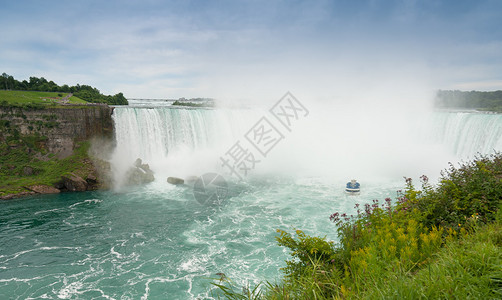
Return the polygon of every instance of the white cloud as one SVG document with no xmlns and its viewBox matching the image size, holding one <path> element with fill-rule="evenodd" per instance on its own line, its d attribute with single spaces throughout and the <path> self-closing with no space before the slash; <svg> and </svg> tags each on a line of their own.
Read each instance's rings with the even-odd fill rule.
<svg viewBox="0 0 502 300">
<path fill-rule="evenodd" d="M 236 6 L 227 10 L 213 7 L 191 11 L 189 7 L 152 11 L 147 8 L 137 14 L 130 12 L 102 12 L 98 15 L 75 17 L 79 15 L 76 11 L 61 20 L 37 18 L 14 22 L 1 38 L 6 42 L 0 48 L 0 62 L 5 71 L 23 79 L 30 75 L 43 76 L 62 84 L 91 84 L 107 94 L 122 91 L 129 97 L 184 97 L 206 96 L 233 99 L 274 99 L 289 89 L 321 98 L 347 97 L 351 94 L 384 97 L 399 85 L 402 94 L 408 89 L 416 92 L 421 89 L 479 83 L 480 88 L 487 82 L 496 83 L 501 76 L 500 69 L 502 48 L 500 40 L 490 41 L 464 40 L 466 33 L 456 36 L 451 30 L 455 27 L 451 20 L 434 19 L 435 23 L 422 24 L 422 17 L 415 1 L 405 1 L 388 14 L 393 18 L 387 20 L 377 3 L 371 8 L 350 7 L 351 15 L 344 15 L 344 6 L 323 2 L 312 5 L 306 2 L 298 6 L 287 4 L 249 3 L 246 9 Z M 469 24 L 462 24 L 461 29 L 469 28 Z M 149 3 L 158 7 L 160 2 Z"/>
</svg>

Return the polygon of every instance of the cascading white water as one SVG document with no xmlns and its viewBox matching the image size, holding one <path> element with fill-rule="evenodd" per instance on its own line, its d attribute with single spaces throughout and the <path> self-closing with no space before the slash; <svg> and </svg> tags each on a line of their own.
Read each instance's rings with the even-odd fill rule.
<svg viewBox="0 0 502 300">
<path fill-rule="evenodd" d="M 256 118 L 258 112 L 251 110 L 234 110 L 192 109 L 161 107 L 155 108 L 116 108 L 113 115 L 115 127 L 117 146 L 112 161 L 118 184 L 122 176 L 137 158 L 141 158 L 144 162 L 149 163 L 152 170 L 163 176 L 180 176 L 198 175 L 211 170 L 217 165 L 219 155 L 223 154 L 226 147 L 248 128 Z"/>
<path fill-rule="evenodd" d="M 473 155 L 479 154 L 488 154 L 502 149 L 502 114 L 475 113 L 467 112 L 437 112 L 428 116 L 424 122 L 422 129 L 422 135 L 426 141 L 443 144 L 458 157 L 463 158 L 472 158 Z"/>
<path fill-rule="evenodd" d="M 454 112 L 428 112 L 401 114 L 387 111 L 373 112 L 350 112 L 339 110 L 328 115 L 325 111 L 312 109 L 313 116 L 299 124 L 272 153 L 263 160 L 253 174 L 274 173 L 292 174 L 301 171 L 303 176 L 323 176 L 327 174 L 336 178 L 356 177 L 371 180 L 384 177 L 418 176 L 422 174 L 437 174 L 448 162 L 471 158 L 478 153 L 487 154 L 495 150 L 502 150 L 502 115 L 478 113 Z M 114 110 L 117 147 L 112 161 L 118 178 L 138 157 L 148 164 L 160 177 L 199 175 L 211 171 L 222 172 L 219 158 L 263 116 L 267 115 L 267 110 L 227 109 L 187 109 L 167 107 L 147 108 L 121 107 Z"/>
</svg>

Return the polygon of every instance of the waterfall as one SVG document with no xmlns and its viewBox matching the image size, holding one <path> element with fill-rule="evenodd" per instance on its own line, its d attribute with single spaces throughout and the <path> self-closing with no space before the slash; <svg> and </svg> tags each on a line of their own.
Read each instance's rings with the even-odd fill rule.
<svg viewBox="0 0 502 300">
<path fill-rule="evenodd" d="M 502 114 L 497 114 L 462 112 L 436 112 L 431 114 L 425 119 L 421 134 L 425 141 L 442 144 L 455 155 L 460 158 L 467 159 L 471 158 L 477 154 L 487 154 L 502 150 Z"/>
<path fill-rule="evenodd" d="M 218 156 L 224 153 L 227 147 L 252 125 L 253 120 L 257 118 L 257 112 L 252 110 L 198 109 L 173 108 L 166 106 L 153 108 L 127 107 L 116 107 L 113 116 L 115 125 L 116 149 L 113 155 L 112 164 L 115 174 L 120 177 L 137 158 L 141 158 L 143 162 L 148 163 L 155 172 L 164 176 L 184 176 L 197 175 L 215 169 L 218 162 Z"/>
<path fill-rule="evenodd" d="M 435 174 L 446 166 L 447 162 L 473 158 L 477 153 L 486 154 L 502 150 L 502 115 L 496 114 L 457 112 L 424 112 L 407 115 L 388 111 L 361 111 L 355 112 L 311 109 L 312 115 L 291 132 L 285 134 L 285 139 L 266 158 L 262 157 L 259 167 L 252 174 L 269 173 L 293 174 L 301 172 L 302 176 L 337 176 L 341 178 L 372 176 L 372 179 L 384 177 L 419 176 L 423 174 Z M 222 172 L 220 157 L 237 141 L 263 116 L 267 114 L 267 110 L 233 109 L 188 109 L 165 106 L 152 108 L 138 107 L 116 107 L 114 113 L 117 146 L 113 156 L 112 165 L 116 174 L 121 174 L 138 158 L 149 164 L 159 177 L 200 175 L 207 172 Z"/>
</svg>

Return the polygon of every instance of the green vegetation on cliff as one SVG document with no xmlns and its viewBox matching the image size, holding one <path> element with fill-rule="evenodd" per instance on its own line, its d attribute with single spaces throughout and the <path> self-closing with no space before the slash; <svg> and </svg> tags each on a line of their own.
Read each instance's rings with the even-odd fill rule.
<svg viewBox="0 0 502 300">
<path fill-rule="evenodd" d="M 410 179 L 406 178 L 406 187 L 394 202 L 389 197 L 382 203 L 376 200 L 361 207 L 356 203 L 357 214 L 353 216 L 337 212 L 329 218 L 335 223 L 340 241 L 337 245 L 323 237 L 312 237 L 299 230 L 292 233 L 278 229 L 277 243 L 291 250 L 292 259 L 287 261 L 282 282 L 277 284 L 269 283 L 253 289 L 238 287 L 228 280 L 214 284 L 220 288 L 216 295 L 231 299 L 452 299 L 501 299 L 502 292 L 502 154 L 498 153 L 491 156 L 483 156 L 457 167 L 452 166 L 443 172 L 439 183 L 435 186 L 430 185 L 427 177 L 422 176 L 422 189 L 416 189 Z"/>
<path fill-rule="evenodd" d="M 21 195 L 31 192 L 33 186 L 45 186 L 41 189 L 33 190 L 37 192 L 58 192 L 58 190 L 71 190 L 65 182 L 65 187 L 58 185 L 64 176 L 73 173 L 72 177 L 80 179 L 81 183 L 79 190 L 97 188 L 108 181 L 100 175 L 106 175 L 107 164 L 95 158 L 91 159 L 87 153 L 91 139 L 95 137 L 103 141 L 111 140 L 113 133 L 112 108 L 100 105 L 84 106 L 47 106 L 42 104 L 29 102 L 28 104 L 0 106 L 0 198 L 8 198 L 13 194 Z"/>
<path fill-rule="evenodd" d="M 0 197 L 12 194 L 27 192 L 29 186 L 41 185 L 54 187 L 57 183 L 61 181 L 61 176 L 74 173 L 85 179 L 88 175 L 93 173 L 94 168 L 88 155 L 89 142 L 85 142 L 79 143 L 71 156 L 61 159 L 49 152 L 45 149 L 46 137 L 34 135 L 30 136 L 23 136 L 15 135 L 7 138 L 5 142 L 0 144 Z"/>
<path fill-rule="evenodd" d="M 502 90 L 488 92 L 476 91 L 443 90 L 439 90 L 436 95 L 435 103 L 437 107 L 442 108 L 467 109 L 472 109 L 488 111 L 502 112 Z"/>
<path fill-rule="evenodd" d="M 49 92 L 53 92 L 63 94 L 67 94 L 72 93 L 75 97 L 74 101 L 78 102 L 77 98 L 78 98 L 87 102 L 96 103 L 104 103 L 112 105 L 126 105 L 128 104 L 127 100 L 121 92 L 114 95 L 103 95 L 98 89 L 88 85 L 82 85 L 78 84 L 74 86 L 62 85 L 61 87 L 52 81 L 48 81 L 44 78 L 30 77 L 28 82 L 27 80 L 19 81 L 4 72 L 0 77 L 0 89 L 14 91 L 28 91 Z M 4 100 L 10 102 L 9 99 L 3 99 L 0 96 L 0 102 Z"/>
</svg>

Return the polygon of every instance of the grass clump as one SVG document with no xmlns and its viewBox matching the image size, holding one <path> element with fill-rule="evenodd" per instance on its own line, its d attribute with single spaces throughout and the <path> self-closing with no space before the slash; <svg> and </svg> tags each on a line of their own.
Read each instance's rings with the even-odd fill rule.
<svg viewBox="0 0 502 300">
<path fill-rule="evenodd" d="M 470 162 L 461 164 L 457 167 L 453 166 L 444 171 L 437 186 L 430 185 L 426 176 L 421 176 L 422 188 L 416 190 L 411 179 L 407 178 L 405 189 L 400 191 L 396 200 L 388 198 L 382 204 L 377 200 L 362 207 L 356 204 L 357 215 L 353 216 L 337 212 L 329 217 L 336 224 L 339 240 L 338 245 L 321 237 L 311 237 L 297 229 L 294 234 L 278 229 L 277 243 L 291 250 L 292 259 L 287 261 L 282 282 L 278 284 L 265 283 L 262 287 L 261 295 L 254 299 L 459 299 L 493 299 L 502 297 L 502 197 L 502 154 L 498 153 L 490 156 L 481 156 Z M 242 293 L 236 292 L 231 282 L 226 282 L 226 293 L 243 297 L 233 299 L 252 299 Z"/>
</svg>

